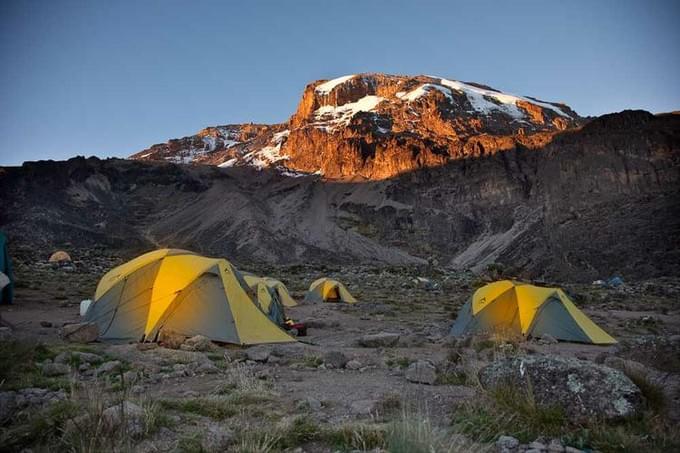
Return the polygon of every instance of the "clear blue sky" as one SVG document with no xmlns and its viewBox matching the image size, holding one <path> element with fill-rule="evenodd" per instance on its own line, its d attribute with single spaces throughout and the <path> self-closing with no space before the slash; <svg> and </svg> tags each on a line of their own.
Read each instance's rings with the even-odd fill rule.
<svg viewBox="0 0 680 453">
<path fill-rule="evenodd" d="M 443 1 L 189 1 L 161 0 L 114 1 L 0 0 L 0 165 L 47 158 L 62 159 L 77 155 L 126 156 L 150 145 L 193 133 L 206 126 L 250 121 L 266 123 L 285 121 L 294 110 L 304 87 L 309 81 L 360 72 L 439 75 L 460 80 L 481 82 L 509 92 L 566 102 L 582 115 L 595 115 L 627 108 L 641 108 L 656 112 L 680 109 L 680 1 Z"/>
</svg>

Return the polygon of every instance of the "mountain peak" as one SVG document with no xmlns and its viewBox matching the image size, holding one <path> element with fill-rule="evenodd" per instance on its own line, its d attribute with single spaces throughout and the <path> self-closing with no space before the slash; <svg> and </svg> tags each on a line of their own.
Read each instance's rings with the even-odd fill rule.
<svg viewBox="0 0 680 453">
<path fill-rule="evenodd" d="M 204 129 L 195 135 L 152 147 L 133 155 L 133 159 L 160 159 L 183 163 L 206 163 L 226 167 L 243 165 L 278 168 L 288 174 L 320 173 L 332 178 L 360 175 L 367 178 L 385 178 L 420 167 L 440 165 L 452 159 L 510 149 L 518 142 L 527 146 L 544 143 L 547 135 L 581 125 L 582 119 L 567 105 L 507 93 L 479 83 L 465 82 L 429 75 L 407 76 L 376 73 L 344 75 L 330 80 L 318 80 L 307 85 L 297 109 L 288 122 L 280 125 L 230 125 Z"/>
</svg>

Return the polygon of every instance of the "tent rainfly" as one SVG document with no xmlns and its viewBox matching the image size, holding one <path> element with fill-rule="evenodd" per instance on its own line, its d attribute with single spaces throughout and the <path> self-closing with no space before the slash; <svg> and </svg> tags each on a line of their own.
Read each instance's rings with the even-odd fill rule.
<svg viewBox="0 0 680 453">
<path fill-rule="evenodd" d="M 451 329 L 451 335 L 458 336 L 470 333 L 489 332 L 502 332 L 536 337 L 548 334 L 559 340 L 597 344 L 613 344 L 617 341 L 580 311 L 561 289 L 541 287 L 506 280 L 495 282 L 479 288 L 460 310 L 458 316 Z"/>
<path fill-rule="evenodd" d="M 310 302 L 343 302 L 352 304 L 357 302 L 344 285 L 336 280 L 328 278 L 320 278 L 312 283 L 308 291 L 305 296 L 305 301 Z"/>
<path fill-rule="evenodd" d="M 203 335 L 214 341 L 246 345 L 268 343 L 292 342 L 296 341 L 268 319 L 249 295 L 239 271 L 226 260 L 203 257 L 186 251 L 173 249 L 162 249 L 147 253 L 109 271 L 100 281 L 92 303 L 85 314 L 85 320 L 98 324 L 101 339 L 107 340 L 142 341 L 155 341 L 162 330 L 167 329 L 186 336 Z"/>
<path fill-rule="evenodd" d="M 254 294 L 254 297 L 259 307 L 268 317 L 271 321 L 280 326 L 284 324 L 284 310 L 281 302 L 275 289 L 268 286 L 264 278 L 258 277 L 249 273 L 242 276 L 245 282 Z"/>
<path fill-rule="evenodd" d="M 297 303 L 292 297 L 286 286 L 280 281 L 269 277 L 265 277 L 264 280 L 269 287 L 275 290 L 282 304 L 286 307 L 292 307 L 297 306 Z"/>
</svg>

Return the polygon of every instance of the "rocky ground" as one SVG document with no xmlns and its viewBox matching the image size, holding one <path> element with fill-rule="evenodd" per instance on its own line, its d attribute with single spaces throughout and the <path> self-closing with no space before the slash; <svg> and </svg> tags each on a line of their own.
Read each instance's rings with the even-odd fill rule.
<svg viewBox="0 0 680 453">
<path fill-rule="evenodd" d="M 45 262 L 16 262 L 17 285 L 15 306 L 0 306 L 1 318 L 12 326 L 2 329 L 0 384 L 0 451 L 231 451 L 254 452 L 279 451 L 317 452 L 383 450 L 403 452 L 450 451 L 678 451 L 680 441 L 672 428 L 680 419 L 680 278 L 668 278 L 629 283 L 613 288 L 601 285 L 559 283 L 588 315 L 620 341 L 608 347 L 558 343 L 550 337 L 530 340 L 485 337 L 454 340 L 446 335 L 456 312 L 475 288 L 502 271 L 494 268 L 482 276 L 430 267 L 292 267 L 244 268 L 285 281 L 295 298 L 301 300 L 308 283 L 325 274 L 343 281 L 360 302 L 356 305 L 301 305 L 287 310 L 290 317 L 308 324 L 308 335 L 295 344 L 242 348 L 214 344 L 197 337 L 186 341 L 176 350 L 153 344 L 66 343 L 60 336 L 63 325 L 79 321 L 79 300 L 91 297 L 100 275 L 121 260 L 114 256 L 90 256 L 66 266 L 54 267 Z M 519 369 L 526 370 L 512 387 L 501 385 Z"/>
</svg>

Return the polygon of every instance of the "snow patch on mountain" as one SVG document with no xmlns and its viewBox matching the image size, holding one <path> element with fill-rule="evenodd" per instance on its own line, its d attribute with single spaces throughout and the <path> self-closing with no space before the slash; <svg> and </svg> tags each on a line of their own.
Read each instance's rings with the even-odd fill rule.
<svg viewBox="0 0 680 453">
<path fill-rule="evenodd" d="M 453 100 L 450 91 L 450 90 L 440 85 L 433 84 L 427 83 L 429 84 L 424 84 L 417 88 L 407 93 L 402 91 L 396 93 L 396 97 L 409 102 L 415 101 L 421 97 L 426 95 L 433 90 L 437 90 L 444 94 L 449 100 Z"/>
<path fill-rule="evenodd" d="M 535 104 L 552 110 L 559 115 L 569 118 L 571 117 L 554 105 L 523 97 L 483 88 L 457 81 L 454 81 L 442 78 L 439 82 L 443 85 L 466 95 L 472 106 L 475 110 L 486 115 L 490 114 L 493 110 L 500 110 L 518 120 L 525 118 L 525 112 L 517 106 L 518 102 L 522 101 Z"/>
<path fill-rule="evenodd" d="M 315 91 L 320 94 L 326 95 L 330 93 L 335 87 L 355 77 L 355 75 L 349 75 L 345 76 L 333 79 L 321 84 L 315 88 Z"/>
<path fill-rule="evenodd" d="M 377 105 L 385 100 L 385 98 L 372 95 L 368 95 L 354 102 L 338 106 L 333 106 L 329 105 L 318 108 L 314 113 L 315 121 L 314 126 L 321 129 L 327 129 L 342 125 L 347 126 L 356 113 L 363 112 L 369 112 L 374 110 Z"/>
</svg>

